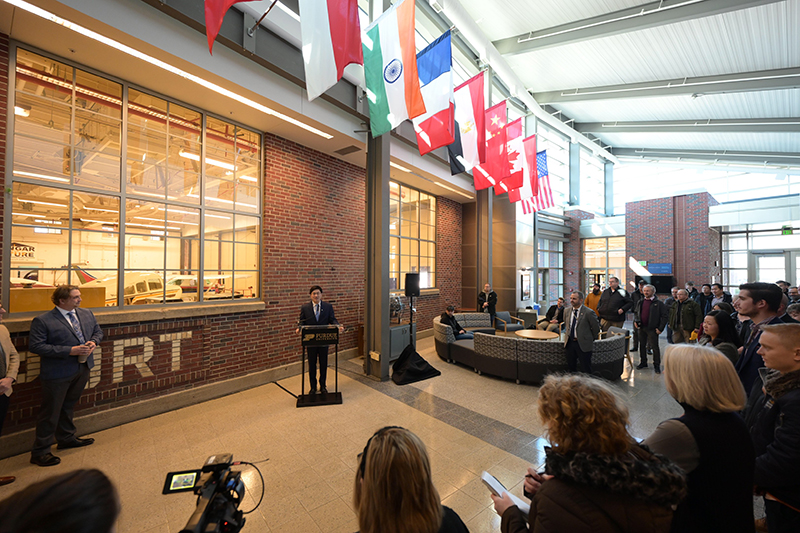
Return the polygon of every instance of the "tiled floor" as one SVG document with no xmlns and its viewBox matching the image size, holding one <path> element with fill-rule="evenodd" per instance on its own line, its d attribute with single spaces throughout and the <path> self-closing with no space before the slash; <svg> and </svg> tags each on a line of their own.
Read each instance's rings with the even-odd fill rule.
<svg viewBox="0 0 800 533">
<path fill-rule="evenodd" d="M 351 503 L 357 455 L 373 432 L 386 425 L 400 425 L 413 430 L 426 444 L 431 458 L 434 480 L 444 503 L 457 511 L 472 532 L 499 532 L 499 517 L 494 513 L 488 493 L 478 477 L 486 469 L 519 496 L 526 467 L 542 463 L 542 429 L 535 410 L 538 388 L 474 373 L 471 369 L 442 362 L 435 354 L 432 337 L 419 342 L 418 352 L 443 373 L 439 377 L 407 386 L 375 382 L 362 376 L 359 359 L 342 363 L 339 384 L 345 402 L 341 405 L 296 409 L 295 400 L 284 388 L 299 395 L 300 376 L 226 397 L 93 434 L 97 442 L 90 447 L 56 452 L 63 460 L 58 467 L 44 468 L 29 465 L 27 453 L 0 461 L 0 475 L 17 475 L 17 483 L 0 488 L 0 499 L 40 479 L 77 468 L 98 467 L 108 474 L 118 486 L 123 507 L 117 529 L 121 533 L 168 532 L 181 530 L 195 507 L 193 494 L 160 495 L 166 472 L 199 467 L 208 456 L 222 452 L 233 453 L 234 459 L 260 463 L 267 489 L 262 505 L 248 517 L 243 532 L 353 532 L 358 529 Z M 631 410 L 631 431 L 635 437 L 645 438 L 661 420 L 680 415 L 682 410 L 666 392 L 661 378 L 651 369 L 631 372 L 626 364 L 626 372 L 616 385 L 627 399 Z M 244 475 L 248 491 L 242 509 L 252 509 L 261 492 L 258 476 L 249 468 Z"/>
</svg>

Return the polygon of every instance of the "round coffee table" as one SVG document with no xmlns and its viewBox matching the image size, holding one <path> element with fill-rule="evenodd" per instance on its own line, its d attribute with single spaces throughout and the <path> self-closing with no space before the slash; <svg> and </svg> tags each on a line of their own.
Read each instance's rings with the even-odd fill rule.
<svg viewBox="0 0 800 533">
<path fill-rule="evenodd" d="M 542 340 L 546 340 L 558 338 L 560 335 L 556 332 L 540 330 L 528 329 L 521 329 L 523 330 L 514 331 L 516 335 L 524 338 Z"/>
</svg>

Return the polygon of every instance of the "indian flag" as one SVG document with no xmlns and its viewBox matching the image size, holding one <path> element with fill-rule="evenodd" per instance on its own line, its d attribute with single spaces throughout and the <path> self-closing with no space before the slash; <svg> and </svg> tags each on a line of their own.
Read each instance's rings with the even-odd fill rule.
<svg viewBox="0 0 800 533">
<path fill-rule="evenodd" d="M 378 137 L 396 127 L 405 120 L 424 114 L 426 110 L 421 93 L 416 61 L 415 34 L 415 0 L 402 0 L 391 7 L 366 29 L 362 36 L 365 77 L 370 116 L 370 124 L 373 137 Z"/>
</svg>

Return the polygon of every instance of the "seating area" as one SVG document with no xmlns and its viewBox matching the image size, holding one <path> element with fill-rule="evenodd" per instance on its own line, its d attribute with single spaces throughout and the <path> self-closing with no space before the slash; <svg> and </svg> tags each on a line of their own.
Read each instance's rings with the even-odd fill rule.
<svg viewBox="0 0 800 533">
<path fill-rule="evenodd" d="M 533 340 L 521 338 L 514 335 L 506 336 L 494 335 L 494 331 L 476 332 L 473 339 L 456 341 L 451 327 L 441 323 L 438 316 L 433 320 L 435 348 L 437 353 L 444 361 L 459 363 L 471 367 L 480 374 L 484 373 L 521 382 L 540 383 L 547 374 L 568 371 L 563 342 L 557 339 L 551 340 Z M 592 362 L 594 374 L 612 381 L 619 379 L 623 371 L 627 341 L 625 335 L 612 335 L 594 342 Z M 463 326 L 462 315 L 456 313 L 456 318 Z"/>
</svg>

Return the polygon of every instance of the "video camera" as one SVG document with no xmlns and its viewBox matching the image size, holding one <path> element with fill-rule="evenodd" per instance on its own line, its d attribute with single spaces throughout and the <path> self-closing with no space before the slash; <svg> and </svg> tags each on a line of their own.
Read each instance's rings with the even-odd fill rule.
<svg viewBox="0 0 800 533">
<path fill-rule="evenodd" d="M 245 487 L 241 477 L 241 472 L 232 470 L 233 454 L 217 454 L 209 457 L 200 470 L 172 472 L 167 475 L 162 494 L 169 494 L 191 491 L 198 495 L 196 509 L 180 533 L 239 533 L 246 522 L 243 513 L 238 508 L 245 494 Z"/>
</svg>

